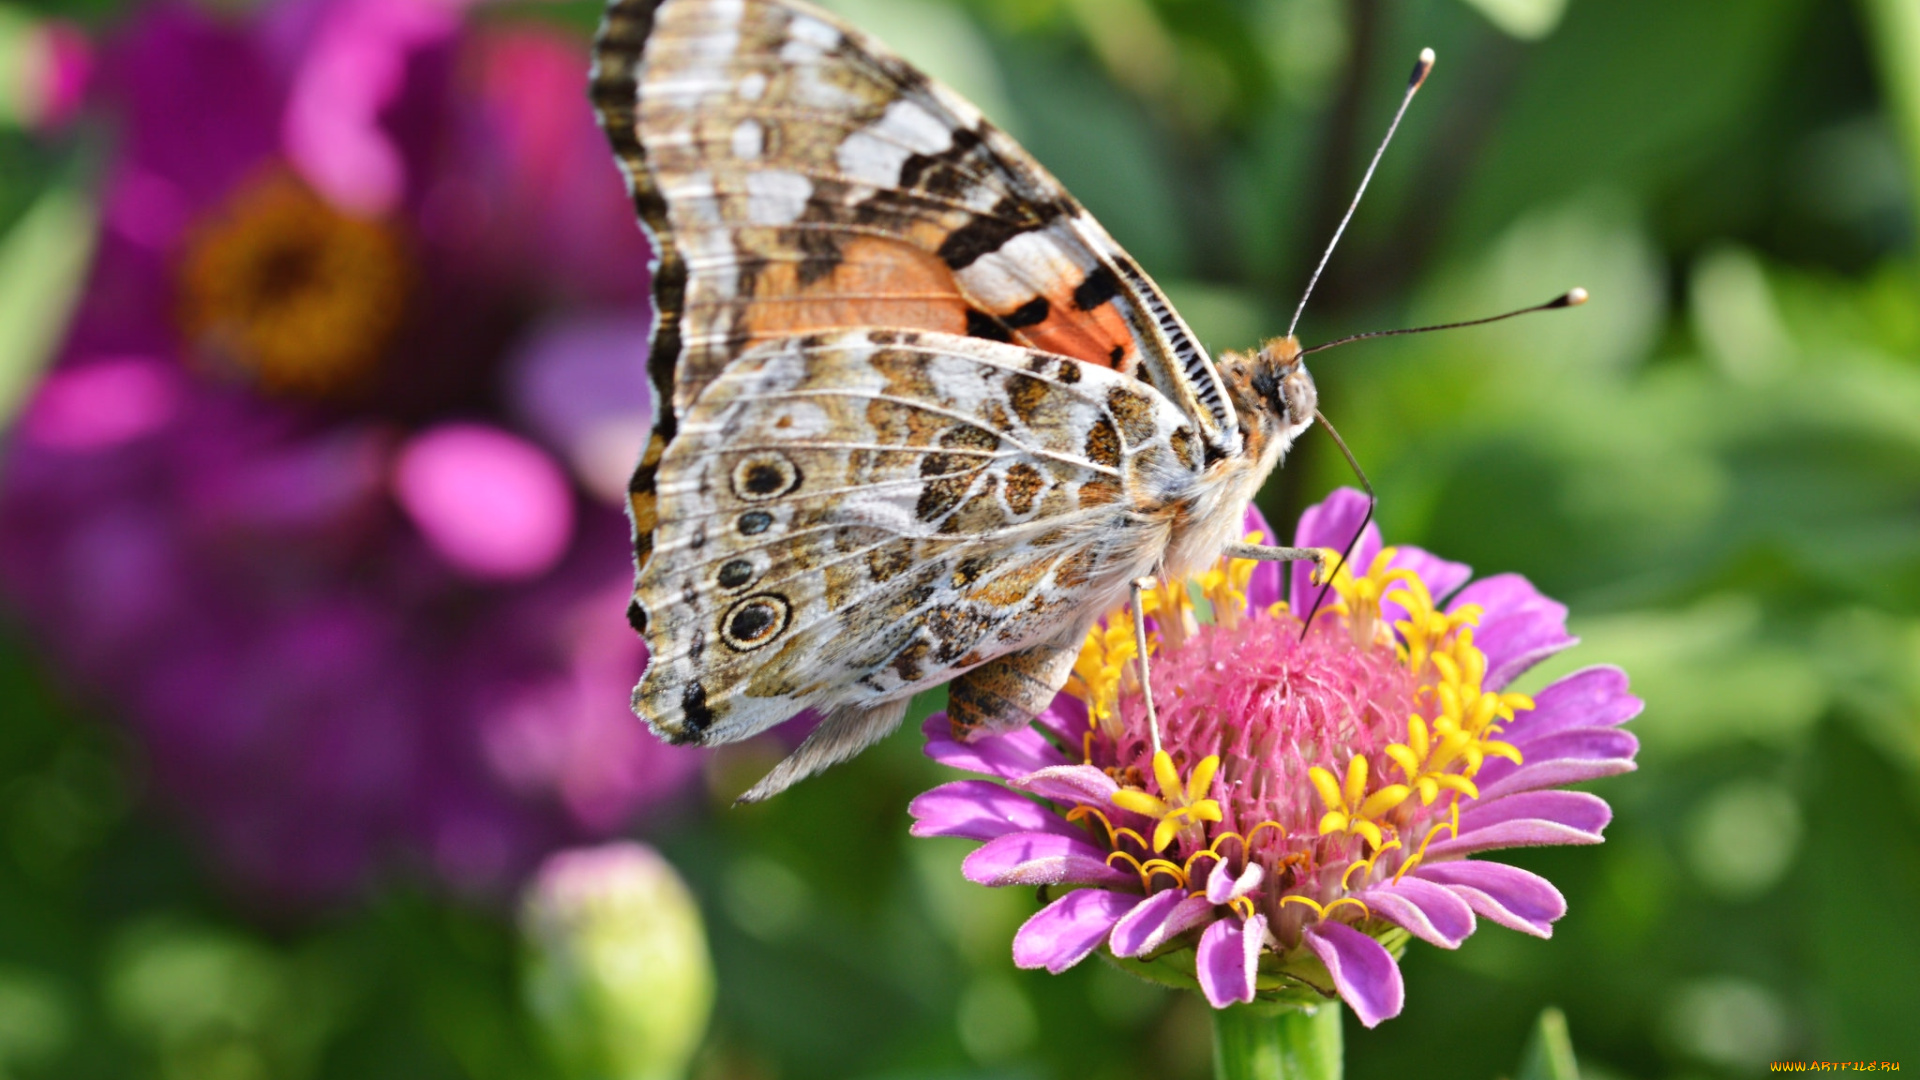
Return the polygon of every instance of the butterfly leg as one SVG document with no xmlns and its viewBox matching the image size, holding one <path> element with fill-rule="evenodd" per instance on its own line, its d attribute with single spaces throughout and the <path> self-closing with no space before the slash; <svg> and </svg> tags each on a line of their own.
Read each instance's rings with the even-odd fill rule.
<svg viewBox="0 0 1920 1080">
<path fill-rule="evenodd" d="M 961 741 L 1015 729 L 1025 724 L 1050 704 L 1070 675 L 1079 652 L 1076 646 L 1040 645 L 1000 657 L 959 676 L 949 686 L 948 713 L 954 738 Z"/>
<path fill-rule="evenodd" d="M 1131 582 L 1131 602 L 1142 695 L 1147 715 L 1152 752 L 1156 755 L 1161 751 L 1161 738 L 1150 680 L 1143 593 L 1157 584 L 1153 577 L 1140 577 Z M 1272 562 L 1312 561 L 1321 573 L 1325 571 L 1326 553 L 1319 549 L 1232 543 L 1223 548 L 1223 555 L 1230 558 Z"/>
<path fill-rule="evenodd" d="M 1157 757 L 1161 750 L 1161 736 L 1149 676 L 1148 648 L 1143 595 L 1145 590 L 1155 587 L 1157 583 L 1153 577 L 1140 577 L 1131 581 L 1131 607 L 1136 640 L 1136 655 L 1139 662 L 1139 674 L 1142 696 L 1148 721 L 1152 753 Z"/>
<path fill-rule="evenodd" d="M 1271 546 L 1241 543 L 1229 543 L 1221 553 L 1228 558 L 1270 562 L 1312 561 L 1323 572 L 1325 568 L 1325 553 L 1322 549 Z"/>
</svg>

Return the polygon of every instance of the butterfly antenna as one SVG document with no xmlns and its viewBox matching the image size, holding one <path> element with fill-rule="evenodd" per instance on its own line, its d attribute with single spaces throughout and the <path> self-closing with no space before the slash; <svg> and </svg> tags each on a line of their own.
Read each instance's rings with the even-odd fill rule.
<svg viewBox="0 0 1920 1080">
<path fill-rule="evenodd" d="M 1335 427 L 1316 408 L 1314 417 L 1333 440 L 1359 481 L 1367 496 L 1368 506 L 1360 526 L 1346 546 L 1331 572 L 1327 574 L 1304 622 L 1300 637 L 1304 641 L 1318 612 L 1322 607 L 1332 582 L 1346 565 L 1372 521 L 1378 499 L 1364 471 Z"/>
<path fill-rule="evenodd" d="M 1418 334 L 1484 325 L 1536 312 L 1575 307 L 1587 302 L 1589 295 L 1584 288 L 1575 288 L 1548 302 L 1494 316 L 1473 320 L 1421 327 L 1360 333 L 1318 345 L 1303 351 L 1301 355 L 1309 355 L 1359 341 L 1377 338 Z"/>
<path fill-rule="evenodd" d="M 1326 267 L 1334 250 L 1351 220 L 1367 188 L 1415 94 L 1427 78 L 1435 63 L 1435 52 L 1427 47 L 1421 53 L 1412 73 L 1404 96 L 1355 193 L 1354 197 L 1313 273 L 1292 317 L 1286 336 L 1292 337 L 1306 305 Z"/>
</svg>

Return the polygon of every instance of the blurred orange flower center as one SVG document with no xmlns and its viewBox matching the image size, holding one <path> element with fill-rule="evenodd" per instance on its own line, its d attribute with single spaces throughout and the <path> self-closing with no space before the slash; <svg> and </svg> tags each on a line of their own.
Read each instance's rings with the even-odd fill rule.
<svg viewBox="0 0 1920 1080">
<path fill-rule="evenodd" d="M 328 397 L 361 384 L 400 326 L 411 276 L 403 242 L 388 226 L 342 214 L 285 169 L 276 169 L 242 186 L 193 230 L 181 267 L 179 312 L 182 330 L 196 356 L 214 368 L 246 374 L 267 392 Z"/>
</svg>

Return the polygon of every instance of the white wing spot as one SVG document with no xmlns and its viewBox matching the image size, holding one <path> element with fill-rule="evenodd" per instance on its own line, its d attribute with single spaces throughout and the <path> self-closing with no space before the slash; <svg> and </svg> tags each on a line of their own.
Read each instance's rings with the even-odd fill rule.
<svg viewBox="0 0 1920 1080">
<path fill-rule="evenodd" d="M 663 185 L 663 194 L 674 208 L 684 213 L 698 223 L 709 225 L 721 225 L 722 220 L 713 179 L 710 173 L 702 171 L 688 174 L 677 182 Z"/>
<path fill-rule="evenodd" d="M 936 155 L 952 146 L 952 132 L 948 125 L 916 102 L 903 99 L 893 103 L 882 117 L 867 128 L 850 135 L 837 150 L 836 159 L 843 172 L 856 179 L 878 186 L 891 186 L 898 183 L 902 166 L 914 154 Z"/>
<path fill-rule="evenodd" d="M 764 148 L 765 134 L 761 125 L 756 120 L 746 119 L 736 126 L 731 135 L 731 149 L 735 158 L 744 161 L 754 161 L 760 157 Z"/>
<path fill-rule="evenodd" d="M 748 194 L 747 216 L 750 224 L 765 226 L 782 226 L 792 224 L 805 210 L 813 189 L 811 181 L 804 176 L 787 171 L 769 170 L 748 173 L 744 179 Z"/>
<path fill-rule="evenodd" d="M 962 284 L 978 302 L 995 311 L 1010 310 L 1033 299 L 1044 284 L 1059 281 L 1080 282 L 1087 270 L 1049 230 L 1020 233 L 995 251 L 983 256 L 957 274 Z"/>
<path fill-rule="evenodd" d="M 782 60 L 793 65 L 808 66 L 816 64 L 823 59 L 828 51 L 838 46 L 843 39 L 839 31 L 817 19 L 796 15 L 789 24 L 788 39 L 782 47 L 780 54 Z"/>
<path fill-rule="evenodd" d="M 763 72 L 753 71 L 742 77 L 737 86 L 737 91 L 739 98 L 745 101 L 758 101 L 763 97 L 768 85 L 768 78 Z"/>
</svg>

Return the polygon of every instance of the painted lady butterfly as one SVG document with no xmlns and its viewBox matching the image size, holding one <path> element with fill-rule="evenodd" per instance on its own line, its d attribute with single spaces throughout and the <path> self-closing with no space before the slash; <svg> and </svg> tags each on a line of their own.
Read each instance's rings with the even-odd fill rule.
<svg viewBox="0 0 1920 1080">
<path fill-rule="evenodd" d="M 1292 336 L 1212 359 L 1149 277 L 1037 161 L 966 102 L 855 29 L 800 0 L 611 0 L 597 43 L 593 98 L 654 246 L 656 317 L 648 366 L 658 391 L 654 435 L 630 487 L 638 572 L 630 619 L 652 650 L 633 707 L 666 740 L 697 745 L 738 741 L 809 709 L 825 718 L 798 751 L 743 798 L 761 799 L 868 746 L 898 725 L 912 694 L 951 681 L 948 712 L 963 733 L 1024 725 L 1062 686 L 1092 621 L 1121 604 L 1142 574 L 1180 578 L 1235 551 L 1247 503 L 1315 415 L 1316 391 Z M 1266 558 L 1304 557 L 1287 549 L 1259 549 Z"/>
</svg>

